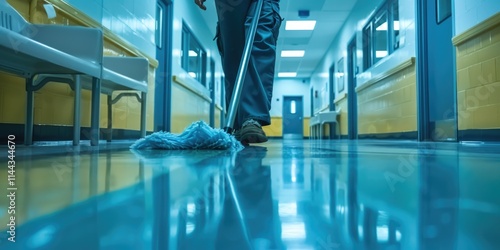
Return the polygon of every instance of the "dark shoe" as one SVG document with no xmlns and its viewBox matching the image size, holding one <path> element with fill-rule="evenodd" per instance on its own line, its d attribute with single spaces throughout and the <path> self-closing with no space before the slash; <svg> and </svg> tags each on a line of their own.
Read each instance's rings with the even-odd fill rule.
<svg viewBox="0 0 500 250">
<path fill-rule="evenodd" d="M 234 134 L 235 138 L 242 143 L 242 144 L 247 145 L 250 143 L 262 143 L 268 141 L 268 139 L 260 124 L 256 121 L 252 119 L 246 120 L 243 124 L 241 129 L 235 131 Z"/>
</svg>

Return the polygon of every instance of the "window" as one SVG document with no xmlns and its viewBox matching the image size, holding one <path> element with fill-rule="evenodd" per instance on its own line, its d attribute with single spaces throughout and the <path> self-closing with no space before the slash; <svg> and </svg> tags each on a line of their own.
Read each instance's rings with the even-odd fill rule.
<svg viewBox="0 0 500 250">
<path fill-rule="evenodd" d="M 296 114 L 296 101 L 294 100 L 291 101 L 291 106 L 290 111 L 291 109 L 291 114 Z"/>
<path fill-rule="evenodd" d="M 363 29 L 363 65 L 364 71 L 392 53 L 399 48 L 399 7 L 398 0 L 387 0 L 380 8 Z"/>
<path fill-rule="evenodd" d="M 186 25 L 183 25 L 182 38 L 182 49 L 181 60 L 182 68 L 186 70 L 190 76 L 199 81 L 202 85 L 206 86 L 207 56 L 205 51 L 192 32 L 188 29 Z"/>
<path fill-rule="evenodd" d="M 371 48 L 372 40 L 372 26 L 370 22 L 363 30 L 363 67 L 364 69 L 368 69 L 372 64 Z"/>
<path fill-rule="evenodd" d="M 388 22 L 387 13 L 383 11 L 375 20 L 375 30 L 373 33 L 373 37 L 374 46 L 373 44 L 374 49 L 373 50 L 375 54 L 373 58 L 373 63 L 376 63 L 389 54 L 388 43 Z"/>
<path fill-rule="evenodd" d="M 393 29 L 392 32 L 393 35 L 392 46 L 394 50 L 398 49 L 400 44 L 399 43 L 399 37 L 400 31 L 399 33 L 400 28 L 399 13 L 399 5 L 398 1 L 393 1 L 392 8 L 391 12 L 392 16 Z"/>
<path fill-rule="evenodd" d="M 345 84 L 344 75 L 345 77 L 344 70 L 344 58 L 342 57 L 337 63 L 337 72 L 336 76 L 337 80 L 337 87 L 338 93 L 342 92 L 344 89 Z"/>
</svg>

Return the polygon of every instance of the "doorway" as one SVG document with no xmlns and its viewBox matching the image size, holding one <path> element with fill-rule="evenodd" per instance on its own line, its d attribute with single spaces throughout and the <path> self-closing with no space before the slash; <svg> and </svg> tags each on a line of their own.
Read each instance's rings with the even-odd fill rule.
<svg viewBox="0 0 500 250">
<path fill-rule="evenodd" d="M 283 104 L 283 122 L 282 126 L 283 130 L 283 139 L 303 139 L 303 96 L 285 96 Z"/>
<path fill-rule="evenodd" d="M 456 86 L 455 71 L 455 54 L 452 42 L 453 31 L 452 14 L 452 7 L 451 0 L 423 0 L 417 7 L 418 28 L 417 26 L 418 44 L 417 48 L 418 50 L 417 75 L 418 107 L 418 136 L 420 141 L 457 141 L 457 135 Z"/>
</svg>

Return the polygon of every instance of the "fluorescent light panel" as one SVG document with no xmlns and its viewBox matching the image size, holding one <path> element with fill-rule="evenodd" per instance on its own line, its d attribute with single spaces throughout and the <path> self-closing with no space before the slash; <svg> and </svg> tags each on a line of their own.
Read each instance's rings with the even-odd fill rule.
<svg viewBox="0 0 500 250">
<path fill-rule="evenodd" d="M 293 21 L 292 20 L 290 21 L 286 21 L 285 28 L 285 30 L 314 30 L 316 23 L 316 21 L 314 20 Z"/>
<path fill-rule="evenodd" d="M 285 50 L 281 51 L 281 57 L 304 57 L 305 51 L 303 50 Z"/>
<path fill-rule="evenodd" d="M 297 76 L 297 72 L 279 72 L 278 75 L 278 77 L 295 77 Z"/>
</svg>

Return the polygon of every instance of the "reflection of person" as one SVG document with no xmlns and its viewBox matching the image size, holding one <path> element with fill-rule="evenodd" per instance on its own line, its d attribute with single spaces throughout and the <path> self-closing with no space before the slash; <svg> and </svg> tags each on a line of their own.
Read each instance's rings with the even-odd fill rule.
<svg viewBox="0 0 500 250">
<path fill-rule="evenodd" d="M 234 136 L 244 144 L 266 142 L 267 138 L 261 126 L 270 125 L 270 113 L 276 56 L 276 44 L 282 20 L 279 14 L 279 0 L 264 0 L 263 5 L 249 62 L 246 76 L 243 82 L 242 92 L 233 127 L 235 131 Z M 225 76 L 226 104 L 230 103 L 245 42 L 245 32 L 250 26 L 256 5 L 256 0 L 215 0 L 218 15 L 217 36 L 217 43 L 222 60 Z M 194 0 L 201 9 L 206 9 L 205 0 Z"/>
<path fill-rule="evenodd" d="M 282 245 L 279 239 L 280 235 L 279 223 L 272 201 L 270 167 L 262 165 L 262 160 L 266 154 L 266 148 L 249 146 L 237 154 L 234 168 L 231 174 L 234 185 L 234 196 L 228 181 L 226 179 L 226 197 L 222 216 L 217 234 L 216 243 L 216 249 L 282 249 Z M 243 218 L 239 217 L 238 208 L 238 204 Z"/>
</svg>

